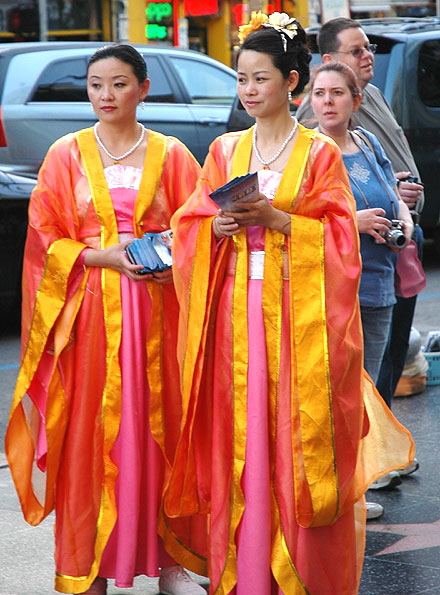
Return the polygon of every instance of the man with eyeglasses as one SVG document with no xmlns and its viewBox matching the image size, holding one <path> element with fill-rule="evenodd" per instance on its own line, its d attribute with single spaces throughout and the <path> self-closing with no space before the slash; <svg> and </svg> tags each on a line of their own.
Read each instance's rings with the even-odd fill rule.
<svg viewBox="0 0 440 595">
<path fill-rule="evenodd" d="M 339 61 L 349 66 L 356 74 L 362 90 L 362 100 L 358 111 L 354 113 L 351 119 L 351 127 L 360 126 L 374 133 L 379 140 L 392 164 L 397 180 L 403 180 L 409 176 L 420 177 L 408 143 L 404 134 L 382 92 L 370 82 L 374 74 L 374 54 L 377 48 L 377 44 L 371 44 L 360 23 L 350 18 L 336 18 L 325 23 L 320 30 L 317 39 L 322 62 Z M 396 296 L 397 302 L 394 307 L 391 334 L 376 386 L 389 407 L 405 364 L 417 296 L 406 298 Z M 399 185 L 399 194 L 412 212 L 415 225 L 413 238 L 417 244 L 421 258 L 423 240 L 423 233 L 417 222 L 424 203 L 423 186 L 417 183 L 402 181 Z M 299 121 L 307 127 L 315 127 L 317 123 L 307 95 L 298 109 L 296 115 Z M 378 480 L 371 488 L 376 489 L 390 488 L 401 481 L 392 473 Z M 400 475 L 406 475 L 418 469 L 418 463 L 415 459 L 408 468 L 400 471 Z"/>
</svg>

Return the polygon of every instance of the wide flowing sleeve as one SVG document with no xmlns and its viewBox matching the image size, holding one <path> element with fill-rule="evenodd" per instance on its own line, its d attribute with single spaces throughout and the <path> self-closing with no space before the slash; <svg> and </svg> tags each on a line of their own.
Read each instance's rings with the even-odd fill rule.
<svg viewBox="0 0 440 595">
<path fill-rule="evenodd" d="M 22 345 L 26 346 L 27 333 L 31 327 L 33 311 L 36 302 L 37 292 L 45 272 L 46 264 L 50 267 L 51 262 L 62 249 L 64 252 L 61 257 L 64 261 L 66 250 L 70 254 L 73 261 L 84 247 L 79 238 L 80 222 L 74 196 L 73 179 L 81 176 L 75 153 L 75 143 L 70 136 L 56 142 L 49 151 L 41 167 L 37 183 L 30 200 L 28 214 L 28 226 L 23 267 L 23 297 L 22 328 L 24 333 Z M 49 252 L 54 255 L 47 263 Z M 64 267 L 60 268 L 60 274 Z M 76 170 L 76 175 L 72 168 Z"/>
<path fill-rule="evenodd" d="M 273 230 L 266 230 L 263 298 L 269 378 L 278 379 L 270 388 L 269 400 L 275 410 L 291 410 L 292 443 L 279 443 L 280 456 L 287 460 L 290 449 L 293 459 L 291 472 L 295 490 L 296 521 L 303 527 L 331 524 L 346 508 L 346 496 L 351 490 L 364 419 L 361 385 L 362 365 L 362 334 L 357 293 L 361 269 L 354 201 L 341 155 L 337 146 L 326 138 L 300 127 L 300 133 L 282 178 L 273 205 L 291 215 L 291 232 L 288 237 Z M 280 350 L 285 328 L 289 328 L 291 361 L 290 390 L 283 389 Z M 289 318 L 283 323 L 282 307 L 278 297 L 283 287 L 283 261 L 286 250 L 289 269 Z M 287 474 L 285 479 L 280 477 L 281 486 L 287 485 Z M 287 493 L 287 487 L 280 490 Z"/>
<path fill-rule="evenodd" d="M 181 360 L 186 352 L 185 367 L 190 369 L 189 356 L 195 357 L 204 323 L 204 315 L 208 310 L 206 299 L 210 280 L 218 275 L 218 267 L 221 266 L 222 257 L 229 245 L 228 240 L 217 243 L 212 233 L 212 220 L 218 212 L 218 207 L 209 196 L 212 191 L 226 183 L 229 178 L 231 157 L 235 145 L 239 137 L 235 135 L 226 135 L 228 139 L 218 138 L 211 146 L 195 190 L 188 200 L 174 215 L 171 222 L 173 231 L 173 267 L 174 281 L 180 307 L 179 353 Z M 188 288 L 194 288 L 194 280 L 197 280 L 197 291 L 188 291 Z M 214 269 L 207 265 L 215 257 Z M 190 320 L 192 312 L 195 318 Z"/>
<path fill-rule="evenodd" d="M 21 365 L 15 389 L 5 443 L 7 456 L 26 520 L 32 524 L 39 522 L 53 507 L 53 488 L 57 469 L 46 459 L 47 447 L 44 425 L 63 418 L 63 402 L 56 403 L 53 420 L 46 417 L 47 386 L 52 382 L 56 384 L 59 380 L 55 371 L 57 357 L 69 342 L 72 323 L 83 293 L 87 276 L 82 267 L 77 265 L 78 257 L 86 246 L 79 240 L 79 221 L 73 192 L 75 172 L 81 177 L 76 162 L 73 138 L 69 136 L 59 140 L 50 149 L 40 171 L 37 184 L 30 198 L 28 229 L 24 256 L 22 294 L 22 348 Z M 61 433 L 64 422 L 60 422 Z"/>
<path fill-rule="evenodd" d="M 222 282 L 227 258 L 232 245 L 231 240 L 227 239 L 217 242 L 212 232 L 212 220 L 219 209 L 209 196 L 210 192 L 222 185 L 229 179 L 232 153 L 240 135 L 235 133 L 215 140 L 211 146 L 195 190 L 190 198 L 172 217 L 173 241 L 173 274 L 180 310 L 178 353 L 181 372 L 183 415 L 179 444 L 172 471 L 173 489 L 165 496 L 165 510 L 171 517 L 206 512 L 207 497 L 199 500 L 199 493 L 209 491 L 209 473 L 204 473 L 205 465 L 198 460 L 198 449 L 193 449 L 192 431 L 198 432 L 197 445 L 205 443 L 204 453 L 209 458 L 211 430 L 207 425 L 202 428 L 195 421 L 201 407 L 210 405 L 199 398 L 201 387 L 205 381 L 209 382 L 209 371 L 212 365 L 212 350 L 208 348 L 207 343 L 215 323 L 216 302 Z M 211 419 L 208 412 L 204 419 Z"/>
<path fill-rule="evenodd" d="M 292 351 L 295 355 L 292 376 L 297 394 L 294 401 L 300 426 L 293 445 L 296 492 L 297 521 L 304 526 L 315 526 L 328 523 L 342 515 L 352 503 L 360 498 L 372 480 L 391 467 L 391 458 L 395 466 L 406 461 L 413 448 L 411 436 L 395 419 L 391 419 L 383 409 L 380 396 L 368 380 L 363 369 L 363 338 L 358 295 L 361 266 L 355 204 L 339 148 L 319 135 L 314 139 L 299 191 L 292 212 L 292 225 L 289 246 Z M 367 450 L 372 454 L 371 436 L 386 433 L 396 449 L 392 452 L 388 449 L 386 465 L 378 464 L 380 457 L 377 453 L 373 459 L 364 455 Z M 375 410 L 373 434 L 370 427 L 371 414 Z"/>
</svg>

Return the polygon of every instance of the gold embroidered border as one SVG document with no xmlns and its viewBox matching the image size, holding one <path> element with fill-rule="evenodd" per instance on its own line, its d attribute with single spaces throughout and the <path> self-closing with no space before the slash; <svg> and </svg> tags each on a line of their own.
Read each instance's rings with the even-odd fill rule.
<svg viewBox="0 0 440 595">
<path fill-rule="evenodd" d="M 299 416 L 300 428 L 299 445 L 295 431 L 291 434 L 294 459 L 295 492 L 299 495 L 301 482 L 299 470 L 304 467 L 312 505 L 312 511 L 307 509 L 299 497 L 296 502 L 298 523 L 302 526 L 316 526 L 330 524 L 335 518 L 338 508 L 338 487 L 334 443 L 331 388 L 329 376 L 329 366 L 325 296 L 324 253 L 324 225 L 320 221 L 302 217 L 295 217 L 295 231 L 289 244 L 289 258 L 294 277 L 290 279 L 298 290 L 291 292 L 292 353 L 296 355 L 292 360 L 293 371 L 292 380 L 292 411 L 296 411 Z"/>
</svg>

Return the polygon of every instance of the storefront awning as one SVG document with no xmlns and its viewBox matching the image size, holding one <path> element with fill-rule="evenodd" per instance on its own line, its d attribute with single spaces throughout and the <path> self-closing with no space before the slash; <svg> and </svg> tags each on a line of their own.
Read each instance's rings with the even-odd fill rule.
<svg viewBox="0 0 440 595">
<path fill-rule="evenodd" d="M 203 3 L 199 0 L 184 0 L 184 8 L 185 16 L 204 16 L 216 14 L 219 12 L 218 0 L 203 0 Z"/>
</svg>

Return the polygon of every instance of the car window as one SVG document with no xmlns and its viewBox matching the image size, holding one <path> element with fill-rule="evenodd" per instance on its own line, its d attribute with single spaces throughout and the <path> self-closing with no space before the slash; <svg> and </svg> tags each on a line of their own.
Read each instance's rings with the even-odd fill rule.
<svg viewBox="0 0 440 595">
<path fill-rule="evenodd" d="M 384 93 L 387 80 L 387 75 L 389 67 L 390 59 L 390 53 L 376 53 L 374 59 L 374 75 L 371 83 L 378 87 Z"/>
<path fill-rule="evenodd" d="M 36 87 L 31 99 L 34 102 L 88 102 L 86 81 L 87 57 L 81 57 L 73 59 L 65 59 L 54 61 L 47 65 L 39 77 Z M 158 102 L 175 103 L 177 100 L 157 57 L 148 55 L 146 59 L 148 72 L 151 82 L 150 91 L 145 101 L 150 102 Z"/>
<path fill-rule="evenodd" d="M 217 104 L 232 105 L 236 94 L 236 84 L 235 77 L 208 63 L 197 62 L 193 60 L 177 57 L 170 57 L 171 60 L 178 72 L 191 98 L 192 103 L 199 104 Z"/>
<path fill-rule="evenodd" d="M 429 107 L 440 107 L 440 40 L 431 40 L 424 43 L 421 47 L 419 55 L 418 72 L 418 89 L 421 100 Z"/>
<path fill-rule="evenodd" d="M 37 82 L 31 101 L 36 102 L 69 102 L 88 101 L 86 86 L 86 59 L 81 57 L 74 59 L 66 59 L 54 61 L 47 65 L 41 74 Z"/>
<path fill-rule="evenodd" d="M 148 75 L 151 81 L 150 90 L 144 102 L 153 102 L 176 103 L 177 99 L 170 85 L 167 74 L 162 67 L 158 57 L 147 54 L 143 56 L 147 64 Z"/>
</svg>

